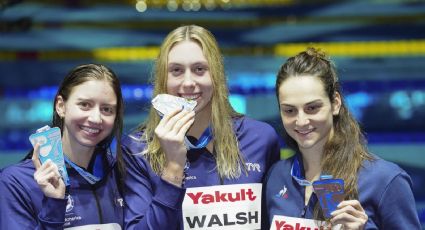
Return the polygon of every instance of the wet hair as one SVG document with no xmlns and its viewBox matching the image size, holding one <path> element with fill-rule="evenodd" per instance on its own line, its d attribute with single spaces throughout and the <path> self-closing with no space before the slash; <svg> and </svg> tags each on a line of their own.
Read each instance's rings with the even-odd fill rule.
<svg viewBox="0 0 425 230">
<path fill-rule="evenodd" d="M 59 96 L 61 96 L 65 102 L 67 101 L 72 92 L 75 87 L 92 80 L 107 81 L 112 88 L 117 98 L 116 115 L 114 122 L 114 126 L 111 134 L 99 143 L 96 147 L 116 153 L 117 167 L 121 176 L 124 175 L 124 165 L 122 157 L 121 140 L 123 125 L 123 105 L 124 105 L 122 96 L 121 87 L 119 80 L 113 71 L 104 65 L 96 64 L 83 64 L 85 65 L 80 65 L 72 69 L 64 78 L 58 88 L 53 105 L 53 114 L 51 126 L 60 128 L 62 134 L 63 133 L 64 123 L 63 118 L 60 117 L 56 110 L 56 104 Z M 116 145 L 114 150 L 109 149 L 115 136 Z M 31 150 L 26 159 L 31 158 L 33 150 Z"/>
<path fill-rule="evenodd" d="M 366 140 L 358 122 L 357 122 L 348 109 L 343 97 L 335 66 L 327 55 L 323 52 L 314 48 L 307 48 L 306 50 L 288 59 L 281 67 L 277 75 L 276 84 L 276 96 L 279 101 L 279 88 L 289 77 L 309 76 L 319 79 L 331 103 L 333 103 L 337 92 L 341 98 L 341 107 L 338 115 L 333 115 L 333 134 L 327 141 L 324 147 L 321 165 L 322 172 L 333 175 L 334 178 L 344 178 L 346 199 L 358 199 L 357 180 L 357 174 L 364 160 L 373 160 L 372 156 L 368 151 L 366 145 Z M 295 151 L 300 152 L 297 143 L 284 129 L 283 137 L 286 144 Z M 315 206 L 315 219 L 325 219 L 318 204 Z"/>
<path fill-rule="evenodd" d="M 153 78 L 154 89 L 153 96 L 167 92 L 168 66 L 168 56 L 170 51 L 176 44 L 186 41 L 192 41 L 197 43 L 201 48 L 207 60 L 212 81 L 213 91 L 211 102 L 211 123 L 214 145 L 214 152 L 216 156 L 217 169 L 221 177 L 232 178 L 238 178 L 241 174 L 241 164 L 244 168 L 244 162 L 239 150 L 236 136 L 233 130 L 233 125 L 232 118 L 242 116 L 235 112 L 228 99 L 228 91 L 226 77 L 224 71 L 222 56 L 217 43 L 213 35 L 209 31 L 202 27 L 193 25 L 179 27 L 170 32 L 164 40 L 161 46 L 159 55 L 156 60 Z M 160 174 L 165 164 L 165 155 L 160 146 L 159 141 L 154 134 L 154 131 L 159 122 L 160 118 L 155 110 L 151 108 L 147 121 L 138 128 L 144 132 L 143 138 L 147 143 L 147 148 L 144 152 L 148 159 L 154 171 Z"/>
</svg>

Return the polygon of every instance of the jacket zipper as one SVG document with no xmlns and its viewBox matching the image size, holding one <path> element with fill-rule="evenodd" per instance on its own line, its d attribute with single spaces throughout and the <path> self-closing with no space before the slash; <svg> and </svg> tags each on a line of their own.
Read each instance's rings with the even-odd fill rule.
<svg viewBox="0 0 425 230">
<path fill-rule="evenodd" d="M 102 214 L 100 205 L 99 200 L 94 188 L 92 186 L 92 189 L 91 189 L 93 193 L 96 203 L 97 210 L 99 219 L 99 223 L 102 224 L 103 224 L 104 220 L 103 222 L 103 216 Z"/>
<path fill-rule="evenodd" d="M 301 212 L 301 218 L 305 218 L 308 206 L 307 205 L 305 206 L 304 207 Z"/>
</svg>

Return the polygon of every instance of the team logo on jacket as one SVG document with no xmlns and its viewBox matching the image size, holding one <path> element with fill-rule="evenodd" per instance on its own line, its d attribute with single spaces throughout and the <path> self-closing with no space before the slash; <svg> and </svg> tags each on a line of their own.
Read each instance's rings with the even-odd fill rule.
<svg viewBox="0 0 425 230">
<path fill-rule="evenodd" d="M 261 167 L 259 163 L 255 163 L 247 162 L 246 164 L 245 162 L 248 171 L 254 171 L 261 172 Z"/>
<path fill-rule="evenodd" d="M 68 195 L 67 198 L 66 212 L 69 212 L 73 209 L 74 205 L 74 201 L 71 195 Z"/>
<path fill-rule="evenodd" d="M 123 198 L 117 198 L 115 203 L 120 207 L 124 207 L 124 202 Z"/>
<path fill-rule="evenodd" d="M 285 186 L 284 185 L 283 189 L 280 190 L 275 196 L 279 198 L 281 197 L 285 199 L 289 198 L 288 197 L 287 191 L 287 187 Z"/>
</svg>

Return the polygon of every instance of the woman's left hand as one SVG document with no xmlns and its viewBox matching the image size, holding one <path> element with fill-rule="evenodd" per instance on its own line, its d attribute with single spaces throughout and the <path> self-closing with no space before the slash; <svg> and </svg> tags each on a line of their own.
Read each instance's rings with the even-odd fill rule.
<svg viewBox="0 0 425 230">
<path fill-rule="evenodd" d="M 363 208 L 358 200 L 347 200 L 342 202 L 337 206 L 337 210 L 331 213 L 332 217 L 330 220 L 333 226 L 341 224 L 344 230 L 356 230 L 363 229 L 368 219 L 368 217 Z"/>
</svg>

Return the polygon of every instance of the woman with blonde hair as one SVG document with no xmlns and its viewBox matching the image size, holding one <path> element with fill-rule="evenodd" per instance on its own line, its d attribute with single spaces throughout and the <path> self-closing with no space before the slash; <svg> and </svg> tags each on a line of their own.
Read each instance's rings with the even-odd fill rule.
<svg viewBox="0 0 425 230">
<path fill-rule="evenodd" d="M 248 118 L 234 111 L 228 100 L 228 91 L 221 53 L 214 37 L 207 29 L 193 25 L 179 27 L 169 33 L 163 42 L 156 63 L 154 74 L 154 97 L 160 94 L 168 94 L 197 102 L 196 106 L 192 112 L 180 109 L 160 117 L 155 109 L 151 107 L 148 119 L 141 125 L 137 131 L 123 140 L 127 170 L 125 197 L 127 208 L 125 215 L 126 227 L 130 229 L 140 227 L 160 229 L 182 228 L 182 203 L 187 188 L 219 185 L 260 183 L 266 171 L 279 157 L 279 148 L 278 137 L 273 128 L 265 123 Z"/>
<path fill-rule="evenodd" d="M 309 48 L 297 55 L 289 58 L 282 66 L 277 75 L 276 90 L 284 131 L 283 135 L 286 144 L 296 152 L 294 156 L 286 160 L 279 161 L 270 170 L 265 181 L 266 198 L 265 203 L 269 218 L 268 222 L 277 225 L 279 221 L 272 222 L 273 218 L 277 216 L 283 220 L 288 217 L 296 218 L 300 223 L 304 219 L 325 220 L 333 226 L 342 225 L 343 229 L 421 229 L 415 207 L 415 202 L 411 187 L 411 179 L 405 171 L 395 164 L 384 160 L 368 152 L 364 135 L 357 122 L 349 111 L 344 101 L 335 67 L 327 56 L 318 49 Z M 331 176 L 336 180 L 327 180 L 323 177 Z M 327 188 L 330 193 L 320 197 Z M 327 204 L 326 197 L 332 197 Z M 339 205 L 335 200 L 341 198 Z M 331 182 L 326 188 L 326 182 Z M 334 203 L 335 210 L 331 209 Z"/>
</svg>

